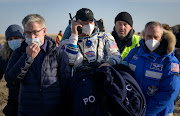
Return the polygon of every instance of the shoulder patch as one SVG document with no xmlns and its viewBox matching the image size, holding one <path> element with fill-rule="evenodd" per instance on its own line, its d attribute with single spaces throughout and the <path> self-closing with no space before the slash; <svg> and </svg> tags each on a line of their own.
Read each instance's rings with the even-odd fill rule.
<svg viewBox="0 0 180 116">
<path fill-rule="evenodd" d="M 115 42 L 111 41 L 109 41 L 110 48 L 118 48 Z"/>
<path fill-rule="evenodd" d="M 162 71 L 163 65 L 162 64 L 152 63 L 151 64 L 150 69 L 161 71 Z"/>
<path fill-rule="evenodd" d="M 171 63 L 171 71 L 174 72 L 178 72 L 179 74 L 179 64 L 177 63 Z"/>
</svg>

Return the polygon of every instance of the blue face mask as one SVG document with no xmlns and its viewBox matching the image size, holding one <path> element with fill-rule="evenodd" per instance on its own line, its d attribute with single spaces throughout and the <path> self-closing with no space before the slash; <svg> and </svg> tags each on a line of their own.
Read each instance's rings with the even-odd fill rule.
<svg viewBox="0 0 180 116">
<path fill-rule="evenodd" d="M 13 51 L 21 46 L 22 39 L 16 39 L 14 40 L 8 41 L 8 44 L 9 46 Z"/>
<path fill-rule="evenodd" d="M 32 39 L 30 38 L 26 38 L 25 42 L 29 45 L 32 43 L 37 43 L 38 46 L 42 45 L 41 44 L 40 37 Z"/>
</svg>

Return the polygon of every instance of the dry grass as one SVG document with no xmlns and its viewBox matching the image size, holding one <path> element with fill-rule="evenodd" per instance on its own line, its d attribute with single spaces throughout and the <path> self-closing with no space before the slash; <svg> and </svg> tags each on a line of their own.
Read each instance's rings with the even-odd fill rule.
<svg viewBox="0 0 180 116">
<path fill-rule="evenodd" d="M 0 35 L 0 42 L 2 45 L 5 41 L 5 36 L 1 34 Z"/>
<path fill-rule="evenodd" d="M 46 35 L 52 38 L 52 39 L 56 40 L 56 38 L 58 34 L 48 34 Z"/>
<path fill-rule="evenodd" d="M 0 82 L 0 116 L 4 116 L 2 112 L 2 111 L 5 106 L 7 102 L 8 96 L 8 90 L 6 86 L 6 81 L 5 83 L 4 77 Z"/>
</svg>

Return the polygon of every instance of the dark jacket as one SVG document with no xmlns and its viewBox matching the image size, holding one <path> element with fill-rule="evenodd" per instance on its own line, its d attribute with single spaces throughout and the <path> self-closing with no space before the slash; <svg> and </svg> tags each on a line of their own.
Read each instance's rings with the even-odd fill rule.
<svg viewBox="0 0 180 116">
<path fill-rule="evenodd" d="M 180 50 L 178 49 L 179 50 L 175 50 L 175 56 L 178 60 L 179 62 L 180 60 Z"/>
<path fill-rule="evenodd" d="M 132 43 L 132 37 L 134 33 L 134 31 L 132 28 L 126 37 L 122 40 L 120 40 L 115 30 L 115 27 L 113 32 L 112 33 L 113 38 L 114 37 L 118 47 L 120 51 L 120 53 L 122 53 L 125 47 L 128 46 L 128 47 L 132 45 L 133 41 Z"/>
<path fill-rule="evenodd" d="M 4 107 L 3 112 L 6 116 L 18 116 L 18 102 L 19 86 L 19 82 L 8 82 L 6 85 L 8 89 L 8 101 L 6 106 Z M 3 46 L 3 47 L 0 52 L 1 52 L 0 55 L 0 79 L 2 79 L 4 74 L 5 74 L 6 68 L 9 60 L 12 53 L 12 51 L 9 47 L 8 43 L 6 41 Z"/>
<path fill-rule="evenodd" d="M 8 43 L 6 41 L 1 49 L 0 47 L 0 81 L 3 77 L 3 76 L 5 73 L 8 62 L 12 53 L 12 51 L 9 47 Z"/>
<path fill-rule="evenodd" d="M 30 57 L 27 56 L 26 51 L 27 44 L 25 43 L 19 48 L 14 51 L 7 67 L 7 71 L 5 77 L 6 81 L 9 82 L 13 82 L 17 80 L 20 80 L 19 106 L 18 110 L 19 116 L 23 115 L 28 116 L 53 116 L 60 115 L 61 111 L 61 105 L 63 105 L 62 100 L 63 91 L 63 87 L 65 87 L 66 83 L 66 79 L 70 77 L 71 71 L 67 55 L 61 50 L 56 47 L 56 45 L 55 41 L 50 38 L 46 36 L 45 37 L 46 41 L 47 39 L 46 55 L 43 61 L 41 70 L 41 80 L 37 79 L 35 71 L 36 71 L 34 66 L 33 63 L 34 60 Z"/>
<path fill-rule="evenodd" d="M 5 61 L 3 60 L 1 54 L 0 56 L 0 81 L 2 79 L 5 72 L 8 61 Z"/>
</svg>

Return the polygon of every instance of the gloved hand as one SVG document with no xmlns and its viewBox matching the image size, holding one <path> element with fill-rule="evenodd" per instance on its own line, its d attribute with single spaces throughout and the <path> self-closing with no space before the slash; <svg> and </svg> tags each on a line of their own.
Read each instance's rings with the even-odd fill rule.
<svg viewBox="0 0 180 116">
<path fill-rule="evenodd" d="M 120 61 L 119 65 L 120 64 L 122 64 L 129 67 L 129 63 L 126 61 Z"/>
</svg>

